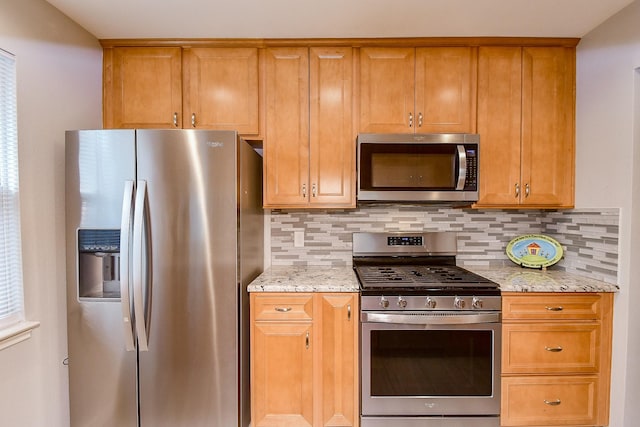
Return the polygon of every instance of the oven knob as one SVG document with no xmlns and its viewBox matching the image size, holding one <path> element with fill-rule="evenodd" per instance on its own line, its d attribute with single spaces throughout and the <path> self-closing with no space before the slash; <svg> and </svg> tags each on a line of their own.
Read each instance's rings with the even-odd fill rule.
<svg viewBox="0 0 640 427">
<path fill-rule="evenodd" d="M 454 305 L 454 308 L 459 309 L 464 309 L 466 304 L 465 303 L 464 299 L 463 299 L 459 297 L 455 297 L 453 305 Z"/>
<path fill-rule="evenodd" d="M 400 308 L 406 308 L 407 304 L 407 301 L 401 297 L 399 297 L 397 303 Z"/>
<path fill-rule="evenodd" d="M 483 301 L 477 297 L 473 297 L 472 302 L 472 308 L 475 309 L 482 309 L 483 307 Z"/>
<path fill-rule="evenodd" d="M 389 306 L 389 301 L 383 296 L 380 301 L 380 303 L 379 303 L 382 308 L 388 308 Z"/>
<path fill-rule="evenodd" d="M 432 299 L 431 297 L 427 297 L 425 304 L 425 307 L 432 309 L 436 308 L 437 302 L 436 304 L 436 300 Z"/>
</svg>

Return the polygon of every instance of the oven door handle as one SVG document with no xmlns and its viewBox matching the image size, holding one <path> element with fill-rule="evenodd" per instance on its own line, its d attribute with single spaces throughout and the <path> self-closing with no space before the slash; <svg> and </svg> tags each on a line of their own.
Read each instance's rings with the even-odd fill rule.
<svg viewBox="0 0 640 427">
<path fill-rule="evenodd" d="M 455 325 L 466 324 L 499 323 L 501 320 L 500 312 L 463 314 L 455 313 L 439 313 L 405 312 L 401 314 L 372 312 L 363 312 L 361 315 L 362 322 L 369 323 L 403 324 L 416 325 Z"/>
</svg>

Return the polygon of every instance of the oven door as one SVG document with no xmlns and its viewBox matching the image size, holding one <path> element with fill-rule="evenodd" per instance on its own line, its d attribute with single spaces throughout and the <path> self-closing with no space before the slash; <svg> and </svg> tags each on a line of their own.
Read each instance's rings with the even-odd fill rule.
<svg viewBox="0 0 640 427">
<path fill-rule="evenodd" d="M 498 416 L 500 411 L 500 364 L 501 332 L 500 313 L 495 313 L 413 312 L 363 312 L 361 316 L 361 402 L 363 418 L 382 419 L 386 416 L 410 417 L 457 416 Z"/>
</svg>

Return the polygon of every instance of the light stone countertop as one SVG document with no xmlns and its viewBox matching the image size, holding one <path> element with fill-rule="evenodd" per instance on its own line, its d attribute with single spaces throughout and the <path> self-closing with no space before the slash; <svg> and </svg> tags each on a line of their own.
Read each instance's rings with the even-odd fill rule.
<svg viewBox="0 0 640 427">
<path fill-rule="evenodd" d="M 308 266 L 304 267 L 292 266 L 274 266 L 269 268 L 248 285 L 248 292 L 359 292 L 359 286 L 357 278 L 351 266 L 338 267 L 322 266 Z"/>
<path fill-rule="evenodd" d="M 465 266 L 464 268 L 482 276 L 499 284 L 502 292 L 562 292 L 566 293 L 577 292 L 619 292 L 619 287 L 613 284 L 583 276 L 559 270 L 547 269 L 546 271 L 519 267 L 518 266 L 497 268 L 481 267 L 473 267 Z"/>
<path fill-rule="evenodd" d="M 275 266 L 269 268 L 248 285 L 248 292 L 359 292 L 359 286 L 357 278 L 351 266 L 338 267 L 318 266 Z M 489 267 L 475 267 L 463 266 L 467 269 L 499 284 L 502 292 L 619 292 L 618 286 L 609 283 L 579 275 L 551 269 L 545 271 L 521 268 L 516 266 L 495 268 Z"/>
</svg>

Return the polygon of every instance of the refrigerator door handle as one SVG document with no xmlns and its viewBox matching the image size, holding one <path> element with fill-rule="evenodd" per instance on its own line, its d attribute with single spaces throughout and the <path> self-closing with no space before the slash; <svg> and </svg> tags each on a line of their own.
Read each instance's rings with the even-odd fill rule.
<svg viewBox="0 0 640 427">
<path fill-rule="evenodd" d="M 131 351 L 135 350 L 134 332 L 134 320 L 131 303 L 130 292 L 129 272 L 130 262 L 130 239 L 132 228 L 134 181 L 126 180 L 124 190 L 120 236 L 120 285 L 121 303 L 123 323 L 125 335 L 125 345 L 126 351 Z"/>
<path fill-rule="evenodd" d="M 148 351 L 148 327 L 149 314 L 148 310 L 149 306 L 148 302 L 149 294 L 151 251 L 149 242 L 148 223 L 147 184 L 145 180 L 138 180 L 137 185 L 134 212 L 133 237 L 133 283 L 135 326 L 137 334 L 138 351 Z"/>
</svg>

